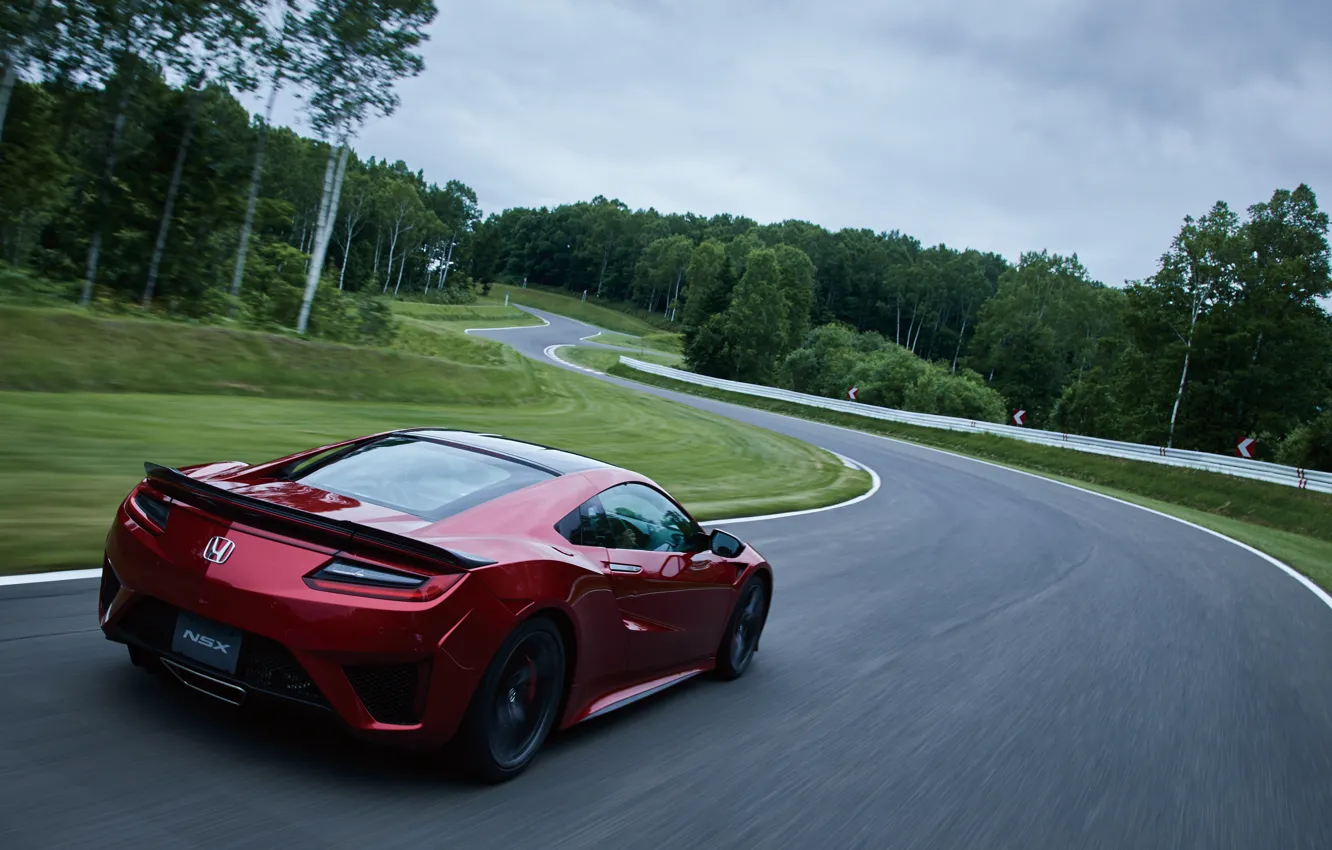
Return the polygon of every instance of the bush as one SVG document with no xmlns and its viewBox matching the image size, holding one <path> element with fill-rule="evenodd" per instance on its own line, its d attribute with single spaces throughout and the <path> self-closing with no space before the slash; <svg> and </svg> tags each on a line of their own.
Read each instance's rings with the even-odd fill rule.
<svg viewBox="0 0 1332 850">
<path fill-rule="evenodd" d="M 31 274 L 24 270 L 0 261 L 0 301 L 27 304 L 49 304 L 53 305 L 76 301 L 81 290 L 81 281 L 54 281 Z"/>
<path fill-rule="evenodd" d="M 1332 472 L 1332 404 L 1311 421 L 1296 428 L 1282 441 L 1277 451 L 1276 461 L 1282 464 L 1309 469 Z"/>
<path fill-rule="evenodd" d="M 784 364 L 791 388 L 803 392 L 842 399 L 849 387 L 858 387 L 860 402 L 883 407 L 996 422 L 1006 421 L 1006 405 L 1001 395 L 987 385 L 979 374 L 967 369 L 955 375 L 944 366 L 924 360 L 876 333 L 858 333 L 843 325 L 825 325 L 810 331 L 802 347 L 788 355 Z"/>
<path fill-rule="evenodd" d="M 400 300 L 434 304 L 452 305 L 471 304 L 477 301 L 477 285 L 464 271 L 454 271 L 449 274 L 445 288 L 433 287 L 428 293 L 424 292 L 401 293 L 397 296 Z"/>
</svg>

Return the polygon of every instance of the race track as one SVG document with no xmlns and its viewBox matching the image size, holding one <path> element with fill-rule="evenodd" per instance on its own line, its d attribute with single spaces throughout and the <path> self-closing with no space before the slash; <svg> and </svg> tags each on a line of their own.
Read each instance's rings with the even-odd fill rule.
<svg viewBox="0 0 1332 850">
<path fill-rule="evenodd" d="M 95 629 L 95 581 L 71 581 L 0 588 L 0 847 L 319 847 L 1194 848 L 1332 848 L 1332 609 L 1290 576 L 1239 546 L 1166 518 L 1032 476 L 872 436 L 681 395 L 646 390 L 808 440 L 876 470 L 883 485 L 873 497 L 848 508 L 733 526 L 774 562 L 778 585 L 762 648 L 747 676 L 732 684 L 697 680 L 556 737 L 526 775 L 504 786 L 476 789 L 423 758 L 362 746 L 288 716 L 250 718 L 142 674 Z M 584 325 L 544 313 L 548 327 L 480 333 L 513 344 L 530 357 L 593 332 Z"/>
</svg>

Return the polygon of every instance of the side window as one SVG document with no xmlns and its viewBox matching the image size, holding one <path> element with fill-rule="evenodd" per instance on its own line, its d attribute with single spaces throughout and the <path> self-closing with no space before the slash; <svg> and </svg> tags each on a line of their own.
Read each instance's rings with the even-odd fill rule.
<svg viewBox="0 0 1332 850">
<path fill-rule="evenodd" d="M 609 533 L 606 526 L 604 509 L 598 498 L 594 497 L 583 504 L 560 520 L 555 526 L 556 531 L 572 544 L 584 546 L 608 546 Z"/>
<path fill-rule="evenodd" d="M 582 534 L 583 527 L 582 506 L 572 511 L 558 522 L 555 526 L 555 530 L 566 540 L 576 545 L 589 545 L 583 543 Z"/>
<path fill-rule="evenodd" d="M 601 544 L 611 548 L 674 552 L 685 552 L 701 531 L 675 503 L 658 491 L 642 484 L 631 483 L 614 486 L 599 495 L 600 506 L 604 509 L 604 519 L 600 518 L 606 532 L 606 540 Z"/>
</svg>

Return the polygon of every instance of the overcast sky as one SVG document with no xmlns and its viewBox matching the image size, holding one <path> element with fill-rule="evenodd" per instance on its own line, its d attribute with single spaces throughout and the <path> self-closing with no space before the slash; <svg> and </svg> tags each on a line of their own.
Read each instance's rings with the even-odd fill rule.
<svg viewBox="0 0 1332 850">
<path fill-rule="evenodd" d="M 443 0 L 426 52 L 425 75 L 400 85 L 402 104 L 395 116 L 368 124 L 356 145 L 360 154 L 402 159 L 437 183 L 457 178 L 474 187 L 487 214 L 511 206 L 553 205 L 603 195 L 665 212 L 736 213 L 766 222 L 798 217 L 834 228 L 899 229 L 925 242 L 996 251 L 1014 260 L 1021 250 L 1077 252 L 1094 277 L 1115 285 L 1151 274 L 1184 214 L 1201 214 L 1219 198 L 1240 209 L 1306 181 L 1332 209 L 1332 3 L 1322 0 L 937 0 L 927 2 L 662 0 Z"/>
</svg>

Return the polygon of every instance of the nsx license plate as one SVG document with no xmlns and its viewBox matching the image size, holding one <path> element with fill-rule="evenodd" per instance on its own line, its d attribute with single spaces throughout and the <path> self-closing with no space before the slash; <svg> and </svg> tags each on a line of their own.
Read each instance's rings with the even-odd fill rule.
<svg viewBox="0 0 1332 850">
<path fill-rule="evenodd" d="M 186 611 L 179 611 L 172 643 L 172 650 L 191 659 L 228 673 L 235 673 L 243 635 L 240 630 L 214 622 Z"/>
</svg>

